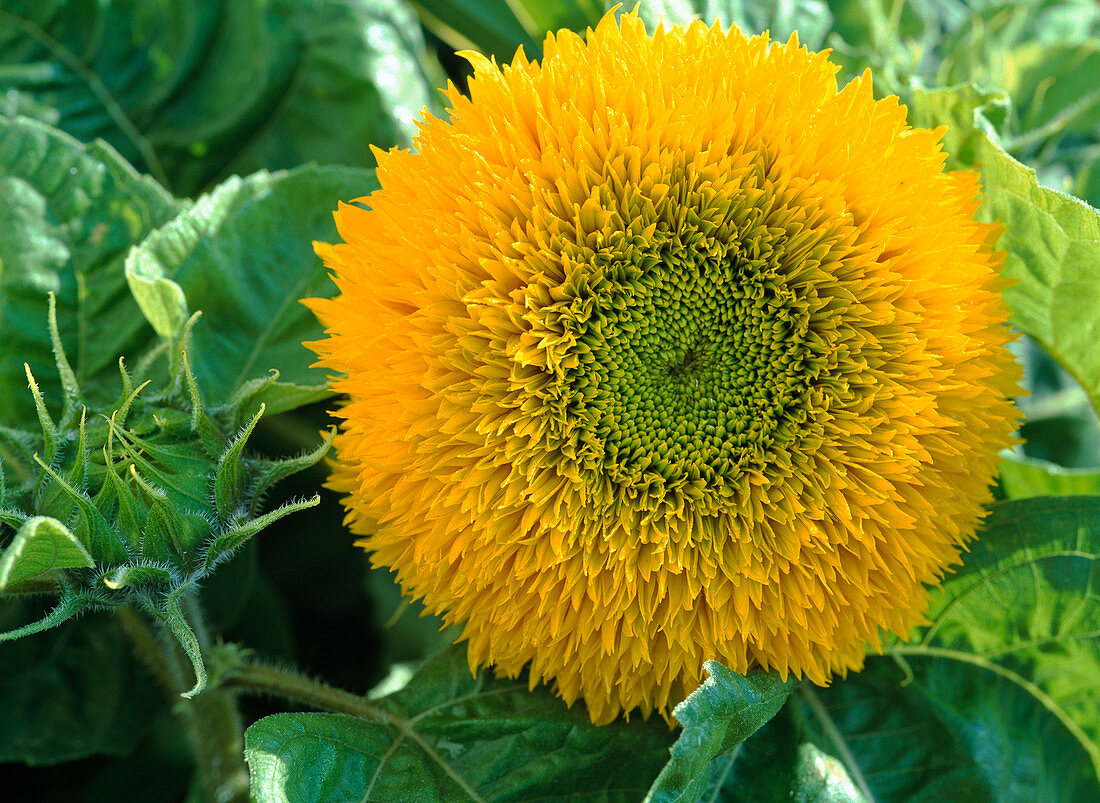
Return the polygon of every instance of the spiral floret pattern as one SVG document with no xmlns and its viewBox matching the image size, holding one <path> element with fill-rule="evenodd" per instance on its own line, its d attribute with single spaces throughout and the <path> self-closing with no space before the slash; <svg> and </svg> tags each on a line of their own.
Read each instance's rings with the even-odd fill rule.
<svg viewBox="0 0 1100 803">
<path fill-rule="evenodd" d="M 503 69 L 474 54 L 469 98 L 449 88 L 449 119 L 423 122 L 414 152 L 379 153 L 381 190 L 336 213 L 343 244 L 317 246 L 341 290 L 336 299 L 311 301 L 329 336 L 311 345 L 346 398 L 331 485 L 345 495 L 349 523 L 376 564 L 393 569 L 402 587 L 449 622 L 463 625 L 471 663 L 553 682 L 565 701 L 583 699 L 596 723 L 633 709 L 666 712 L 702 679 L 704 660 L 719 659 L 738 672 L 759 666 L 821 682 L 859 666 L 886 630 L 902 636 L 922 619 L 927 585 L 935 585 L 974 533 L 1001 449 L 1015 430 L 1014 381 L 993 227 L 974 221 L 980 188 L 971 173 L 945 172 L 939 131 L 911 129 L 896 99 L 874 100 L 867 74 L 839 91 L 828 55 L 700 24 L 649 33 L 628 13 L 580 36 L 565 31 L 548 37 L 541 65 L 518 56 Z"/>
</svg>

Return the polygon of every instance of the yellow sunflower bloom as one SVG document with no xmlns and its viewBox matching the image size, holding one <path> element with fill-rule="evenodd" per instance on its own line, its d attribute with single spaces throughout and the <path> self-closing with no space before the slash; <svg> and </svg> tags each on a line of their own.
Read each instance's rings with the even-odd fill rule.
<svg viewBox="0 0 1100 803">
<path fill-rule="evenodd" d="M 380 190 L 335 215 L 344 244 L 316 246 L 339 286 L 338 298 L 309 301 L 330 336 L 310 345 L 334 374 L 332 389 L 347 395 L 331 487 L 346 494 L 347 520 L 376 565 L 391 568 L 404 589 L 449 623 L 463 624 L 470 663 L 553 683 L 567 703 L 582 697 L 597 724 L 634 709 L 664 713 L 702 680 L 704 660 L 716 658 L 740 673 L 758 666 L 823 682 L 860 665 L 885 629 L 902 636 L 923 618 L 926 585 L 936 584 L 975 530 L 1001 448 L 1012 441 L 1016 369 L 1009 353 L 993 227 L 974 221 L 979 190 L 975 174 L 945 172 L 939 131 L 911 129 L 896 99 L 874 100 L 868 75 L 839 90 L 828 55 L 698 23 L 648 34 L 637 16 L 607 17 L 583 39 L 568 30 L 547 37 L 541 65 L 519 54 L 503 69 L 474 53 L 469 98 L 449 87 L 450 119 L 423 122 L 413 152 L 378 153 Z"/>
</svg>

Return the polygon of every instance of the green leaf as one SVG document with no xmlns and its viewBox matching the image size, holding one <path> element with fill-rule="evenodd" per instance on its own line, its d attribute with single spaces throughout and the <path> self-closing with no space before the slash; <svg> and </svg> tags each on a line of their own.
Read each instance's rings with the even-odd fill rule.
<svg viewBox="0 0 1100 803">
<path fill-rule="evenodd" d="M 999 468 L 1000 483 L 1006 497 L 1012 499 L 1042 496 L 1067 495 L 1089 495 L 1100 494 L 1100 469 L 1066 469 L 1055 464 L 1040 460 L 1010 458 L 1003 460 Z"/>
<path fill-rule="evenodd" d="M 796 785 L 791 797 L 797 803 L 864 803 L 866 799 L 855 786 L 842 763 L 832 756 L 825 753 L 812 744 L 804 744 L 799 748 L 796 772 Z"/>
<path fill-rule="evenodd" d="M 0 265 L 0 328 L 5 334 L 0 350 L 0 412 L 8 426 L 35 420 L 32 396 L 28 393 L 24 362 L 39 380 L 48 405 L 58 404 L 62 397 L 48 326 L 48 293 L 56 294 L 61 341 L 83 390 L 116 393 L 118 354 L 143 350 L 148 331 L 125 284 L 121 266 L 127 250 L 176 213 L 181 206 L 152 180 L 140 176 L 110 148 L 102 144 L 82 145 L 67 135 L 39 123 L 0 116 Z"/>
<path fill-rule="evenodd" d="M 755 733 L 728 753 L 713 760 L 704 772 L 708 780 L 702 799 L 709 801 L 723 801 L 727 803 L 755 803 L 759 801 L 777 801 L 791 798 L 798 783 L 799 738 L 790 710 L 790 705 L 786 705 Z"/>
<path fill-rule="evenodd" d="M 169 630 L 191 662 L 196 681 L 188 691 L 181 693 L 181 697 L 190 698 L 202 692 L 207 685 L 207 675 L 199 641 L 182 607 L 184 597 L 195 592 L 195 587 L 191 584 L 182 584 L 158 599 L 151 607 L 152 614 Z"/>
<path fill-rule="evenodd" d="M 697 689 L 675 708 L 673 714 L 683 727 L 683 731 L 671 749 L 672 756 L 648 792 L 645 800 L 652 803 L 697 801 L 701 797 L 711 776 L 707 769 L 714 760 L 734 750 L 780 710 L 796 683 L 793 677 L 783 680 L 773 673 L 757 671 L 741 676 L 715 661 L 707 661 L 706 668 L 710 677 Z"/>
<path fill-rule="evenodd" d="M 310 498 L 301 500 L 292 500 L 265 514 L 243 522 L 214 538 L 209 544 L 203 563 L 203 572 L 210 572 L 217 564 L 231 556 L 234 552 L 260 532 L 275 522 L 293 513 L 316 506 L 321 501 L 318 494 Z"/>
<path fill-rule="evenodd" d="M 145 317 L 159 336 L 164 339 L 169 339 L 179 333 L 190 317 L 185 296 L 179 285 L 163 276 L 159 263 L 150 259 L 146 251 L 136 249 L 126 258 L 125 273 L 131 292 Z"/>
<path fill-rule="evenodd" d="M 526 28 L 509 6 L 508 0 L 410 0 L 410 4 L 417 12 L 424 26 L 455 50 L 475 50 L 494 57 L 501 63 L 509 63 L 520 45 L 532 58 L 541 51 L 541 31 L 535 30 L 533 24 Z"/>
<path fill-rule="evenodd" d="M 942 592 L 933 596 L 929 627 L 917 633 L 912 643 L 890 647 L 886 656 L 868 658 L 866 669 L 826 689 L 801 689 L 796 711 L 816 744 L 844 761 L 858 787 L 868 789 L 875 800 L 1100 800 L 1100 697 L 1096 692 L 1100 668 L 1100 555 L 1100 496 L 1035 498 L 997 503 L 959 573 L 944 582 Z"/>
<path fill-rule="evenodd" d="M 800 741 L 788 704 L 755 733 L 729 753 L 712 761 L 706 772 L 709 780 L 702 799 L 710 802 L 737 803 L 757 803 L 761 801 L 793 800 L 802 803 L 862 803 L 866 800 L 859 792 L 841 762 L 812 744 Z"/>
<path fill-rule="evenodd" d="M 603 0 L 410 0 L 425 27 L 456 50 L 476 50 L 496 58 L 499 63 L 510 63 L 521 45 L 529 58 L 539 58 L 546 33 L 566 29 L 582 32 L 596 25 L 604 14 Z"/>
<path fill-rule="evenodd" d="M 232 520 L 238 513 L 237 509 L 242 491 L 246 470 L 242 460 L 245 447 L 256 425 L 266 410 L 262 404 L 254 417 L 248 423 L 233 439 L 218 461 L 214 482 L 214 499 L 217 512 L 222 522 Z"/>
<path fill-rule="evenodd" d="M 912 126 L 932 129 L 942 125 L 947 128 L 942 141 L 948 155 L 947 166 L 951 169 L 970 168 L 980 163 L 983 130 L 1002 130 L 1011 109 L 1011 100 L 1002 90 L 985 90 L 968 83 L 954 87 L 929 89 L 915 86 L 908 97 L 908 121 Z"/>
<path fill-rule="evenodd" d="M 231 178 L 166 226 L 149 236 L 127 259 L 128 276 L 140 275 L 133 288 L 150 320 L 173 318 L 160 310 L 143 289 L 143 281 L 170 282 L 181 287 L 190 309 L 203 311 L 202 324 L 194 329 L 188 354 L 200 390 L 205 399 L 224 401 L 277 365 L 283 383 L 282 405 L 271 412 L 324 397 L 327 377 L 323 370 L 310 367 L 316 358 L 301 342 L 321 336 L 322 330 L 313 315 L 298 302 L 304 298 L 334 293 L 335 289 L 311 247 L 312 240 L 331 240 L 336 237 L 332 214 L 338 203 L 365 196 L 377 188 L 373 171 L 332 167 L 305 167 L 286 173 L 258 173 L 244 179 Z"/>
<path fill-rule="evenodd" d="M 84 546 L 61 522 L 48 517 L 36 516 L 26 521 L 0 556 L 0 593 L 10 587 L 52 571 L 71 568 L 90 568 L 95 564 Z"/>
<path fill-rule="evenodd" d="M 1003 274 L 1020 280 L 1004 293 L 1013 313 L 1013 323 L 1037 341 L 1073 374 L 1092 399 L 1094 407 L 1100 410 L 1100 351 L 1094 346 L 1100 337 L 1100 213 L 1078 199 L 1040 186 L 1033 171 L 1013 159 L 983 133 L 979 145 L 984 193 L 982 215 L 1007 227 L 998 245 L 1007 252 Z"/>
<path fill-rule="evenodd" d="M 800 42 L 814 49 L 820 49 L 832 24 L 832 17 L 828 4 L 822 0 L 780 0 L 768 3 L 760 3 L 749 0 L 642 0 L 638 12 L 647 25 L 647 29 L 653 30 L 662 19 L 667 24 L 688 24 L 694 19 L 700 19 L 709 24 L 718 21 L 725 27 L 736 24 L 747 36 L 769 30 L 773 39 L 785 41 L 797 30 Z M 630 11 L 633 7 L 631 3 L 622 3 L 621 11 Z M 611 0 L 606 0 L 605 7 L 609 8 L 620 4 Z"/>
<path fill-rule="evenodd" d="M 21 761 L 37 765 L 70 761 L 97 754 L 128 755 L 142 737 L 149 717 L 162 707 L 162 696 L 133 658 L 131 645 L 109 616 L 93 613 L 51 632 L 0 646 L 0 738 L 0 761 Z M 29 603 L 0 602 L 0 631 L 37 614 Z"/>
<path fill-rule="evenodd" d="M 180 6 L 151 0 L 106 0 L 74 6 L 64 0 L 16 0 L 0 9 L 0 93 L 9 109 L 53 123 L 83 141 L 102 136 L 126 158 L 180 195 L 193 195 L 229 174 L 295 166 L 309 160 L 365 166 L 374 165 L 368 142 L 383 148 L 409 144 L 419 110 L 434 103 L 431 91 L 438 70 L 429 64 L 415 17 L 397 0 L 273 0 L 261 3 L 220 0 Z"/>
<path fill-rule="evenodd" d="M 380 716 L 378 721 L 333 714 L 277 714 L 260 720 L 246 731 L 246 757 L 251 768 L 252 792 L 257 801 L 332 800 L 502 801 L 535 799 L 637 801 L 667 756 L 671 735 L 663 722 L 618 721 L 603 727 L 592 726 L 581 704 L 569 709 L 542 687 L 529 692 L 527 682 L 491 678 L 485 670 L 472 677 L 462 647 L 452 648 L 429 660 L 402 690 L 376 701 Z"/>
</svg>

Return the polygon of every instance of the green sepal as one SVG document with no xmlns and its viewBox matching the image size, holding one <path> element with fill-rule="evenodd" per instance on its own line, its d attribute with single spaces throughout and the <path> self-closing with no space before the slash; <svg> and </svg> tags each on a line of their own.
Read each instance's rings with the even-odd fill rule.
<svg viewBox="0 0 1100 803">
<path fill-rule="evenodd" d="M 187 593 L 194 591 L 195 586 L 189 582 L 178 586 L 151 606 L 151 611 L 158 620 L 163 623 L 177 640 L 192 664 L 196 679 L 192 688 L 179 696 L 190 699 L 205 689 L 207 682 L 207 675 L 198 639 L 186 617 L 182 609 L 182 600 Z"/>
<path fill-rule="evenodd" d="M 231 520 L 237 512 L 236 506 L 244 488 L 245 467 L 242 462 L 244 448 L 257 423 L 265 412 L 265 407 L 262 403 L 259 409 L 243 430 L 230 444 L 219 461 L 217 466 L 214 483 L 214 498 L 218 515 L 224 523 Z"/>
<path fill-rule="evenodd" d="M 10 631 L 0 633 L 0 642 L 11 641 L 30 635 L 36 634 L 59 626 L 70 619 L 88 609 L 101 606 L 104 601 L 87 594 L 66 590 L 62 595 L 58 604 L 44 617 L 36 621 Z"/>
<path fill-rule="evenodd" d="M 114 427 L 120 428 L 124 427 L 131 408 L 134 402 L 142 391 L 151 383 L 147 380 L 135 388 L 129 380 L 129 376 L 122 365 L 122 361 L 120 359 L 120 366 L 126 381 L 123 389 L 130 388 L 123 394 L 121 399 L 110 419 Z"/>
<path fill-rule="evenodd" d="M 166 491 L 154 485 L 139 474 L 136 466 L 130 465 L 130 475 L 134 484 L 144 498 L 144 518 L 139 524 L 141 532 L 141 554 L 144 559 L 156 561 L 168 561 L 183 565 L 188 564 L 190 551 L 205 535 L 203 531 L 195 532 L 195 528 L 185 527 L 188 514 L 170 501 Z"/>
<path fill-rule="evenodd" d="M 4 507 L 0 509 L 0 521 L 17 530 L 31 517 L 27 514 L 15 508 Z"/>
<path fill-rule="evenodd" d="M 63 398 L 63 407 L 60 425 L 62 430 L 70 428 L 75 421 L 78 409 L 82 408 L 82 394 L 75 374 L 67 358 L 61 339 L 57 323 L 56 304 L 56 298 L 54 293 L 50 292 L 48 296 L 48 328 L 56 367 L 62 384 Z"/>
<path fill-rule="evenodd" d="M 233 394 L 225 406 L 235 417 L 238 425 L 243 425 L 255 414 L 247 412 L 255 406 L 266 405 L 262 400 L 264 395 L 278 385 L 279 371 L 275 369 L 271 369 L 266 376 L 255 378 L 244 382 Z"/>
<path fill-rule="evenodd" d="M 87 448 L 86 419 L 87 409 L 82 407 L 77 442 L 77 451 L 72 461 L 72 466 L 69 473 L 68 482 L 72 487 L 82 491 L 86 490 L 86 481 L 88 477 L 89 467 Z"/>
<path fill-rule="evenodd" d="M 187 504 L 197 507 L 205 505 L 208 500 L 208 485 L 202 478 L 209 470 L 209 463 L 191 437 L 189 418 L 185 415 L 181 421 L 174 421 L 164 415 L 155 415 L 153 425 L 166 434 L 174 435 L 173 431 L 180 424 L 186 431 L 177 443 L 159 443 L 157 438 L 139 436 L 112 423 L 112 440 L 116 439 L 130 460 L 131 464 L 141 471 L 144 478 L 153 483 L 166 495 L 174 495 Z"/>
<path fill-rule="evenodd" d="M 183 370 L 191 405 L 191 427 L 201 440 L 204 448 L 210 457 L 215 458 L 224 453 L 226 446 L 226 438 L 214 421 L 207 413 L 188 358 L 185 352 L 183 358 Z"/>
<path fill-rule="evenodd" d="M 252 488 L 252 504 L 249 514 L 254 516 L 267 491 L 280 481 L 315 465 L 324 458 L 330 449 L 337 429 L 333 425 L 323 436 L 321 444 L 313 450 L 298 457 L 280 460 L 258 460 L 253 462 L 253 470 L 260 472 Z"/>
<path fill-rule="evenodd" d="M 142 550 L 142 519 L 137 501 L 126 483 L 122 481 L 115 469 L 109 446 L 104 448 L 106 467 L 104 485 L 97 498 L 105 502 L 114 501 L 117 505 L 117 533 L 129 554 L 140 555 Z"/>
<path fill-rule="evenodd" d="M 87 494 L 74 488 L 52 468 L 35 455 L 35 461 L 60 487 L 65 496 L 77 506 L 84 527 L 77 529 L 77 536 L 82 532 L 86 533 L 86 537 L 81 539 L 88 550 L 96 559 L 106 563 L 120 561 L 125 558 L 125 552 L 117 535 L 103 515 L 96 507 Z"/>
<path fill-rule="evenodd" d="M 52 464 L 57 454 L 59 442 L 59 435 L 58 430 L 46 408 L 42 394 L 35 380 L 28 363 L 24 363 L 24 367 L 33 398 L 43 436 L 43 451 L 47 463 Z"/>
<path fill-rule="evenodd" d="M 228 557 L 250 539 L 271 524 L 289 514 L 316 506 L 320 501 L 320 496 L 316 495 L 309 499 L 289 502 L 270 512 L 236 527 L 215 538 L 208 547 L 203 566 L 203 574 L 207 573 L 220 562 Z"/>
<path fill-rule="evenodd" d="M 192 330 L 195 324 L 202 315 L 202 311 L 198 310 L 189 317 L 174 337 L 170 341 L 168 351 L 168 366 L 171 383 L 170 393 L 178 393 L 182 395 L 183 388 L 186 383 L 184 366 L 187 361 L 187 354 L 191 339 Z"/>
<path fill-rule="evenodd" d="M 26 520 L 18 530 L 13 540 L 0 555 L 0 594 L 10 587 L 59 569 L 80 568 L 90 568 L 94 566 L 94 561 L 84 546 L 62 522 L 46 516 L 36 516 Z"/>
<path fill-rule="evenodd" d="M 162 590 L 170 587 L 178 582 L 178 578 L 168 567 L 152 564 L 122 566 L 102 576 L 101 580 L 105 586 L 113 590 L 126 588 L 144 590 Z"/>
</svg>

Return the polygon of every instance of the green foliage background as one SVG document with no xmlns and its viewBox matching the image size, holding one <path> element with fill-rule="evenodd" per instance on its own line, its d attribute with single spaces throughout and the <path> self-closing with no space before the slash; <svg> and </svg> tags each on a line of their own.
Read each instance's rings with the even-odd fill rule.
<svg viewBox="0 0 1100 803">
<path fill-rule="evenodd" d="M 0 751 L 6 784 L 27 781 L 40 801 L 315 800 L 1100 801 L 1100 212 L 1100 5 L 1092 0 L 653 0 L 638 7 L 648 24 L 703 18 L 831 49 L 845 80 L 870 67 L 880 96 L 899 94 L 915 126 L 945 126 L 949 166 L 982 171 L 985 217 L 1005 225 L 1006 273 L 1020 280 L 1007 294 L 1027 371 L 1021 446 L 1003 457 L 996 504 L 963 565 L 933 596 L 929 625 L 867 660 L 866 670 L 824 689 L 710 665 L 710 679 L 674 712 L 681 728 L 633 719 L 596 729 L 579 705 L 569 710 L 547 690 L 468 671 L 463 650 L 352 548 L 334 498 L 310 499 L 319 488 L 328 392 L 302 341 L 320 336 L 319 327 L 297 299 L 334 292 L 309 242 L 335 238 L 331 209 L 376 189 L 370 146 L 409 145 L 420 109 L 442 114 L 435 86 L 464 83 L 467 67 L 454 52 L 474 48 L 507 62 L 519 46 L 537 57 L 546 30 L 592 26 L 606 11 L 591 0 L 2 0 L 0 21 L 0 633 L 57 625 L 0 645 Z M 104 557 L 104 509 L 121 520 L 129 498 L 145 527 L 176 545 L 161 554 L 148 544 Z M 213 500 L 180 477 L 209 475 Z M 146 458 L 114 456 L 124 444 L 144 444 Z M 153 387 L 128 405 L 138 378 Z M 204 672 L 207 690 L 181 697 Z"/>
</svg>

